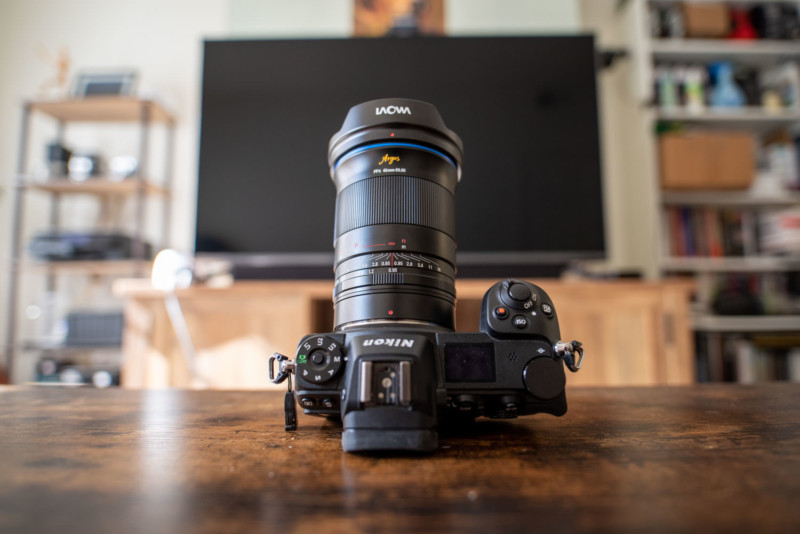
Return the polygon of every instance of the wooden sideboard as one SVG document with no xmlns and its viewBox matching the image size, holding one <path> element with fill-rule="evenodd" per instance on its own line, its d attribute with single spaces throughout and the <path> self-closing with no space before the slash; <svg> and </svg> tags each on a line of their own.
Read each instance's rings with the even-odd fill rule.
<svg viewBox="0 0 800 534">
<path fill-rule="evenodd" d="M 243 389 L 268 389 L 266 357 L 274 352 L 293 355 L 298 341 L 306 333 L 331 331 L 332 326 L 332 281 L 273 281 L 239 282 L 225 289 L 194 287 L 177 292 L 197 351 L 196 368 L 199 379 L 191 377 L 165 308 L 163 293 L 151 288 L 148 280 L 118 280 L 114 288 L 115 294 L 125 299 L 122 382 L 124 387 L 199 387 Z M 646 385 L 689 384 L 695 381 L 695 360 L 690 322 L 689 302 L 694 283 L 680 280 L 653 282 L 625 281 L 535 280 L 551 297 L 556 306 L 563 340 L 580 339 L 586 348 L 586 361 L 582 371 L 568 377 L 569 385 Z M 482 294 L 495 282 L 488 280 L 458 280 L 457 331 L 477 331 Z"/>
</svg>

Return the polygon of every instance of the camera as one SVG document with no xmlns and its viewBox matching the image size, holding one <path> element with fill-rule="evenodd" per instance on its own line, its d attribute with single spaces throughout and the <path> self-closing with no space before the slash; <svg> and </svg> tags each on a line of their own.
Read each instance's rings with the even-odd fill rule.
<svg viewBox="0 0 800 534">
<path fill-rule="evenodd" d="M 328 160 L 337 193 L 334 229 L 334 332 L 310 334 L 300 340 L 294 359 L 275 353 L 269 360 L 269 376 L 275 384 L 290 379 L 284 407 L 287 431 L 296 428 L 295 402 L 308 414 L 342 418 L 342 446 L 345 451 L 434 451 L 438 446 L 438 429 L 445 423 L 460 424 L 480 416 L 507 418 L 539 413 L 561 416 L 567 411 L 564 367 L 577 372 L 583 361 L 583 349 L 578 341 L 562 342 L 555 307 L 545 290 L 525 280 L 505 279 L 489 288 L 482 301 L 479 332 L 455 333 L 455 189 L 461 177 L 463 146 L 459 137 L 446 127 L 434 105 L 411 99 L 380 99 L 351 107 L 340 131 L 329 141 Z"/>
</svg>

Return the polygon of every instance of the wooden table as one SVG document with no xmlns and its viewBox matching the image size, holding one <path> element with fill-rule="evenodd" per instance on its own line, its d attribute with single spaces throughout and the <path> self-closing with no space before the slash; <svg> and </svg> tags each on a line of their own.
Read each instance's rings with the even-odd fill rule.
<svg viewBox="0 0 800 534">
<path fill-rule="evenodd" d="M 753 386 L 711 386 L 643 388 L 571 388 L 569 413 L 561 419 L 542 415 L 510 421 L 483 421 L 458 435 L 442 436 L 440 450 L 431 456 L 371 456 L 342 453 L 339 426 L 325 420 L 301 415 L 297 433 L 283 432 L 282 393 L 267 392 L 0 389 L 0 532 L 390 532 L 728 532 L 800 532 L 800 384 Z"/>
</svg>

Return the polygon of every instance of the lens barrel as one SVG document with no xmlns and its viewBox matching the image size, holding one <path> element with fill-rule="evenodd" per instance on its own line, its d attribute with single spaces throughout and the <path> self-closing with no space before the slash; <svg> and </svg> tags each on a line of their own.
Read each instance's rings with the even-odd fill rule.
<svg viewBox="0 0 800 534">
<path fill-rule="evenodd" d="M 330 141 L 328 159 L 337 194 L 334 239 L 335 256 L 334 323 L 336 331 L 364 321 L 421 321 L 453 330 L 455 297 L 455 189 L 459 180 L 463 150 L 461 139 L 446 127 L 436 108 L 428 103 L 407 99 L 381 99 L 360 104 L 350 109 L 342 128 Z"/>
</svg>

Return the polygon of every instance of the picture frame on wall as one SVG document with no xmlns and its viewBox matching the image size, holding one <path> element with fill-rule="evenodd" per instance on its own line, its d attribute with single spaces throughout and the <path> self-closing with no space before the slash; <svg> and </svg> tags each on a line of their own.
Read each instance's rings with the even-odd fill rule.
<svg viewBox="0 0 800 534">
<path fill-rule="evenodd" d="M 444 14 L 444 0 L 353 0 L 353 37 L 381 37 L 385 36 L 406 37 L 417 35 L 445 35 Z"/>
<path fill-rule="evenodd" d="M 77 74 L 72 91 L 72 98 L 111 97 L 129 97 L 134 96 L 138 77 L 136 71 L 119 71 L 115 72 L 85 72 Z"/>
</svg>

